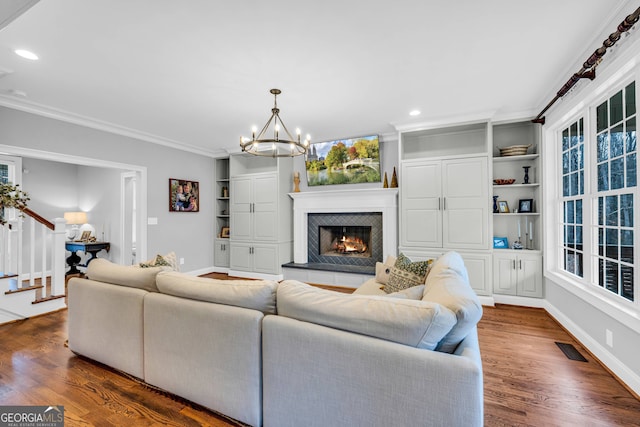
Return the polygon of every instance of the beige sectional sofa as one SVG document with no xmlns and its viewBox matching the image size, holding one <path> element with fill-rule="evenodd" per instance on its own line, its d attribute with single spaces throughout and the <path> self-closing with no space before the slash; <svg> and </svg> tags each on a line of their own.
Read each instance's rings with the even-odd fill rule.
<svg viewBox="0 0 640 427">
<path fill-rule="evenodd" d="M 119 266 L 100 259 L 91 262 L 85 279 L 74 278 L 69 281 L 69 346 L 71 350 L 139 378 L 148 383 L 253 426 L 367 426 L 418 425 L 479 426 L 483 424 L 482 368 L 475 326 L 483 311 L 468 283 L 462 259 L 452 251 L 434 263 L 424 285 L 389 297 L 374 280 L 352 295 L 325 290 L 295 281 L 226 281 L 194 277 L 157 267 L 141 268 Z"/>
</svg>

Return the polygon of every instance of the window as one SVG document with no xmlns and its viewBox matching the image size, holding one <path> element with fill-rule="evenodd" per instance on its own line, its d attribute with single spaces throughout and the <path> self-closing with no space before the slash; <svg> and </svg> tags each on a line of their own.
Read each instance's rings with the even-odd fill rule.
<svg viewBox="0 0 640 427">
<path fill-rule="evenodd" d="M 637 196 L 636 103 L 635 82 L 631 82 L 595 107 L 592 130 L 585 131 L 585 118 L 580 118 L 562 130 L 560 139 L 562 190 L 562 230 L 563 270 L 577 278 L 583 278 L 585 282 L 597 286 L 629 301 L 634 301 L 635 293 L 634 213 Z M 585 233 L 589 233 L 587 239 L 593 244 L 585 244 Z"/>
<path fill-rule="evenodd" d="M 596 227 L 598 247 L 596 255 L 598 272 L 597 285 L 634 302 L 634 194 L 637 183 L 635 82 L 633 82 L 596 107 L 596 136 L 597 216 Z"/>
<path fill-rule="evenodd" d="M 563 227 L 564 269 L 568 272 L 583 278 L 584 255 L 583 250 L 583 199 L 585 187 L 584 182 L 585 177 L 584 170 L 584 119 L 581 118 L 562 131 L 562 163 L 563 203 Z"/>
</svg>

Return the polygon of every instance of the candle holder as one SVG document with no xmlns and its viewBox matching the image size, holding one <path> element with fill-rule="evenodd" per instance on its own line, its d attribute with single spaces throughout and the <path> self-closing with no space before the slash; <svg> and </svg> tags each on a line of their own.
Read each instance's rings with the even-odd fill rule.
<svg viewBox="0 0 640 427">
<path fill-rule="evenodd" d="M 524 171 L 524 184 L 528 184 L 529 182 L 529 170 L 531 166 L 523 166 Z"/>
</svg>

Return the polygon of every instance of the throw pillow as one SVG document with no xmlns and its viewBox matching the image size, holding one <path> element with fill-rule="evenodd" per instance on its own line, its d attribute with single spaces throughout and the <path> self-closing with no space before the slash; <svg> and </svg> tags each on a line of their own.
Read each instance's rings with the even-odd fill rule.
<svg viewBox="0 0 640 427">
<path fill-rule="evenodd" d="M 170 268 L 175 271 L 179 271 L 177 260 L 176 256 L 174 252 L 171 252 L 163 256 L 164 255 L 157 254 L 155 258 L 144 262 L 139 263 L 138 266 L 142 268 L 146 268 L 162 266 L 166 266 Z"/>
<path fill-rule="evenodd" d="M 398 257 L 394 265 L 391 269 L 388 281 L 384 288 L 385 293 L 393 293 L 415 286 L 424 284 L 432 260 L 413 262 L 405 255 L 401 253 Z"/>
</svg>

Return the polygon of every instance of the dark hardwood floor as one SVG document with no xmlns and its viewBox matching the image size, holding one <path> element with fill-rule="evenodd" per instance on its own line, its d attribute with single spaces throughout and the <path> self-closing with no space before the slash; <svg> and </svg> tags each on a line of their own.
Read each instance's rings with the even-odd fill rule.
<svg viewBox="0 0 640 427">
<path fill-rule="evenodd" d="M 508 306 L 485 308 L 485 314 L 479 325 L 479 331 L 485 378 L 485 425 L 490 426 L 595 426 L 640 425 L 640 403 L 542 310 Z M 65 426 L 146 426 L 157 425 L 180 426 L 229 426 L 238 425 L 206 410 L 177 398 L 151 389 L 104 366 L 73 354 L 64 344 L 67 337 L 67 311 L 63 310 L 52 314 L 0 326 L 0 405 L 65 405 Z M 555 341 L 572 343 L 589 362 L 570 361 L 556 346 Z"/>
</svg>

